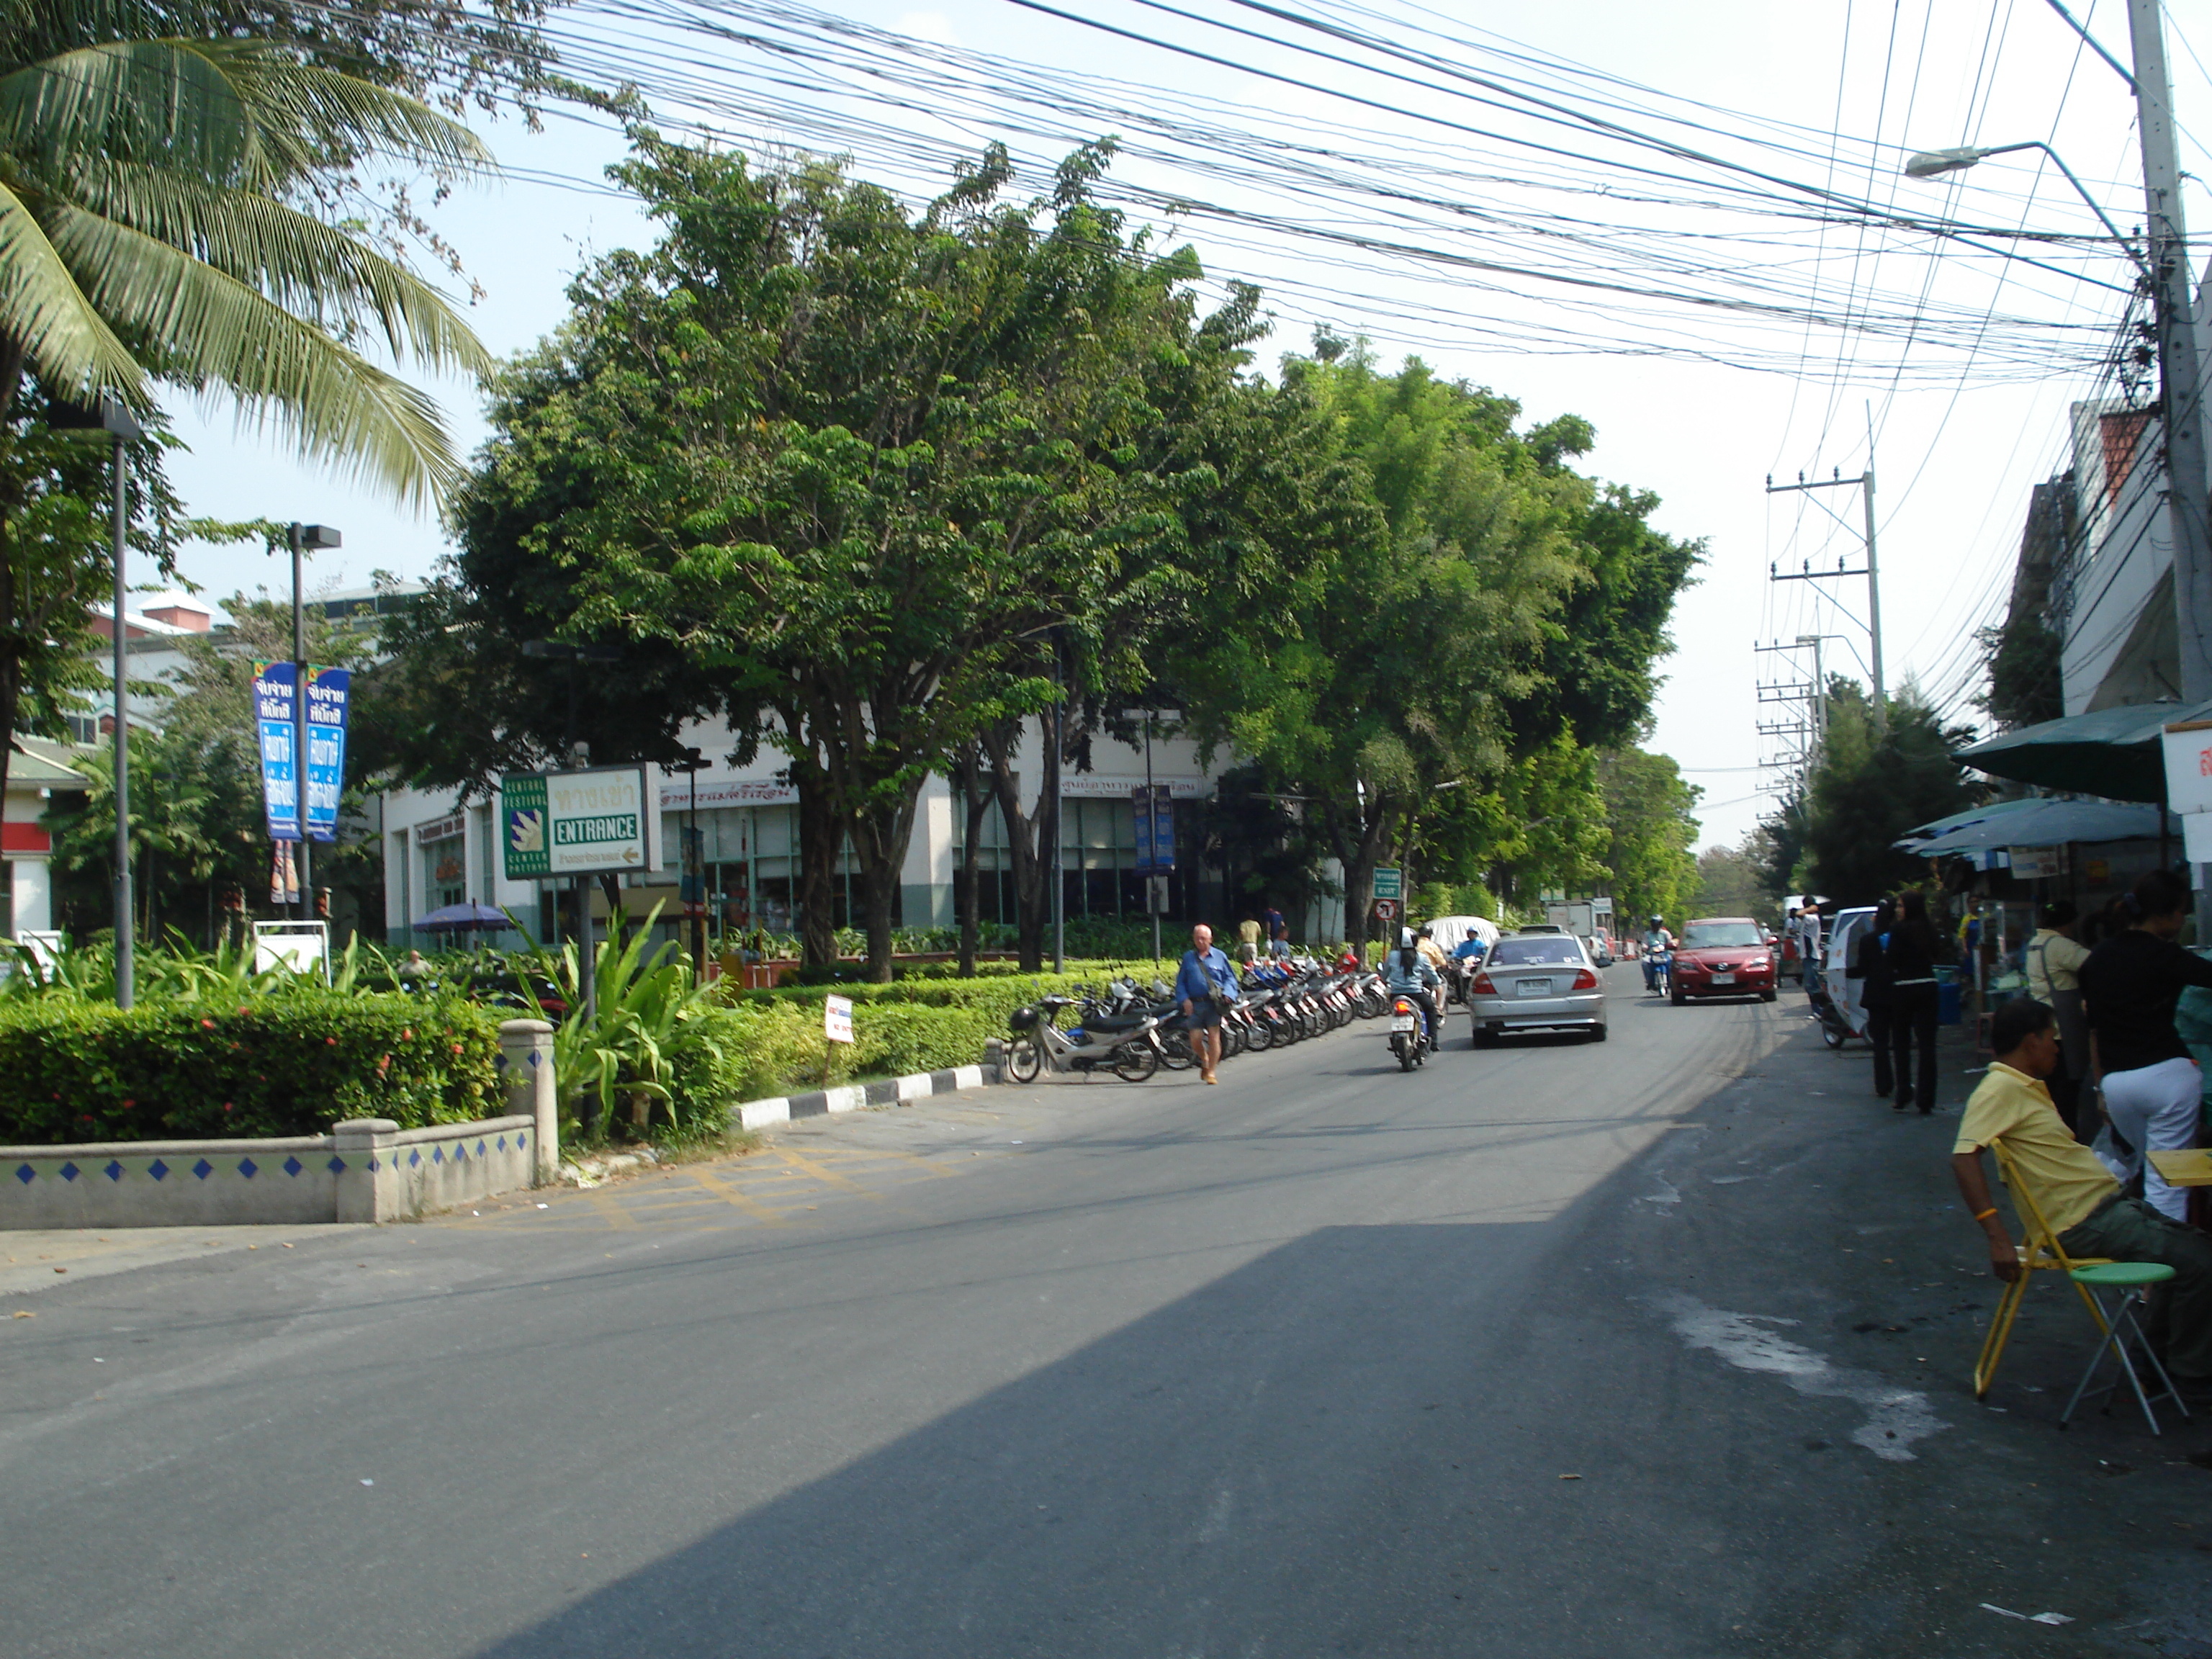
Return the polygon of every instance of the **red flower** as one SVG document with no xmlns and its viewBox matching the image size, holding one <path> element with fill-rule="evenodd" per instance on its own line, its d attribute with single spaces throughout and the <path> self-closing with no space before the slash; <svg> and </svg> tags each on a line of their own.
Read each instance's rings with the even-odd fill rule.
<svg viewBox="0 0 2212 1659">
<path fill-rule="evenodd" d="M 126 1109 L 135 1109 L 136 1103 L 135 1100 L 126 1098 L 122 1103 L 123 1108 Z"/>
<path fill-rule="evenodd" d="M 200 1023 L 204 1029 L 214 1030 L 216 1023 L 211 1018 L 204 1018 Z"/>
<path fill-rule="evenodd" d="M 411 1028 L 403 1030 L 403 1041 L 412 1041 L 412 1036 Z"/>
<path fill-rule="evenodd" d="M 335 1036 L 326 1037 L 326 1042 L 327 1046 L 337 1046 L 338 1041 Z"/>
<path fill-rule="evenodd" d="M 228 1114 L 232 1112 L 233 1109 L 232 1103 L 228 1102 L 223 1104 L 222 1109 L 225 1114 Z"/>
</svg>

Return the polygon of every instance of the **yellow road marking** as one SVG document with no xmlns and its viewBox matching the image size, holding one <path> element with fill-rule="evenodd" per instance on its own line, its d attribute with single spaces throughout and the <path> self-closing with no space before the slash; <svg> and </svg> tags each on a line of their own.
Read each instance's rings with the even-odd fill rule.
<svg viewBox="0 0 2212 1659">
<path fill-rule="evenodd" d="M 782 1158 L 802 1173 L 823 1183 L 875 1199 L 881 1200 L 881 1194 L 843 1176 L 823 1168 L 814 1161 L 784 1146 L 774 1148 L 775 1155 Z"/>
<path fill-rule="evenodd" d="M 604 1218 L 611 1226 L 617 1228 L 635 1228 L 639 1224 L 635 1218 L 610 1194 L 598 1190 L 591 1190 L 584 1194 L 593 1209 Z"/>
<path fill-rule="evenodd" d="M 730 1205 L 771 1224 L 782 1224 L 787 1219 L 782 1213 L 704 1170 L 696 1167 L 689 1172 L 700 1185 Z"/>
</svg>

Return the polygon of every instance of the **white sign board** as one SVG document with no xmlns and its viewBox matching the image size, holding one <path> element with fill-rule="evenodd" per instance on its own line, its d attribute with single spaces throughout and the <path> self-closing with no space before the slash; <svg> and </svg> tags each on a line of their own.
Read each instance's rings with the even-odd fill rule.
<svg viewBox="0 0 2212 1659">
<path fill-rule="evenodd" d="M 2048 879 L 2061 877 L 2064 872 L 2064 848 L 2062 845 L 2044 847 L 2013 847 L 2007 849 L 2011 873 L 2020 879 Z"/>
<path fill-rule="evenodd" d="M 316 975 L 327 978 L 329 951 L 328 925 L 319 921 L 254 922 L 255 967 L 257 973 L 282 968 L 299 975 Z"/>
<path fill-rule="evenodd" d="M 556 773 L 507 775 L 501 781 L 500 807 L 504 873 L 509 880 L 570 878 L 613 872 L 653 870 L 659 867 L 657 794 L 649 792 L 643 767 L 620 767 Z"/>
<path fill-rule="evenodd" d="M 2163 729 L 2162 745 L 2168 808 L 2182 817 L 2185 858 L 2191 863 L 2212 862 L 2212 722 L 2196 721 L 2170 724 Z"/>
<path fill-rule="evenodd" d="M 853 1027 L 853 1003 L 850 998 L 832 994 L 825 997 L 824 1022 L 825 1036 L 829 1041 L 850 1043 L 854 1041 Z"/>
</svg>

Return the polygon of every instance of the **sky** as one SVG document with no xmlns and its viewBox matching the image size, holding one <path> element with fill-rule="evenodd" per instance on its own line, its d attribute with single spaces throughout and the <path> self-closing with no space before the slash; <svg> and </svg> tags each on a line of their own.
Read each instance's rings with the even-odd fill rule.
<svg viewBox="0 0 2212 1659">
<path fill-rule="evenodd" d="M 1137 191 L 1220 206 L 1162 220 L 1220 276 L 1258 281 L 1278 313 L 1275 351 L 1303 349 L 1316 321 L 1519 399 L 1531 424 L 1572 411 L 1597 429 L 1583 470 L 1658 495 L 1657 526 L 1707 545 L 1698 582 L 1679 603 L 1650 746 L 1674 757 L 1702 793 L 1700 845 L 1733 843 L 1772 805 L 1771 760 L 1791 742 L 1758 727 L 1796 718 L 1791 703 L 1761 703 L 1758 684 L 1802 682 L 1810 658 L 1756 647 L 1825 634 L 1829 667 L 1864 676 L 1864 581 L 1772 583 L 1771 562 L 1862 564 L 1856 489 L 1770 495 L 1766 482 L 1861 473 L 1873 447 L 1887 683 L 1915 682 L 1960 720 L 1976 720 L 1974 629 L 2001 617 L 2031 485 L 2062 469 L 2068 403 L 2112 390 L 2075 362 L 2037 357 L 2038 325 L 2094 339 L 2120 319 L 2126 265 L 2087 241 L 2044 249 L 2053 270 L 1976 255 L 1956 240 L 1831 228 L 1785 245 L 1723 207 L 1626 204 L 1638 182 L 1619 151 L 1556 165 L 1542 199 L 1486 173 L 1453 123 L 1507 125 L 1466 104 L 1122 0 L 1103 0 L 1089 15 L 1213 53 L 1211 64 L 1000 0 L 963 0 L 929 10 L 845 3 L 838 15 L 909 37 L 1146 88 L 1132 106 L 1219 111 L 1224 131 L 1326 135 L 1416 169 L 1436 198 L 1546 213 L 1575 201 L 1654 236 L 1662 258 L 1711 237 L 1704 261 L 1771 286 L 1828 316 L 1893 311 L 1910 325 L 1873 342 L 1789 316 L 1684 312 L 1718 349 L 1686 362 L 1680 320 L 1632 299 L 1560 286 L 1549 277 L 1611 269 L 1605 245 L 1527 236 L 1536 279 L 1343 252 L 1350 239 L 1410 235 L 1395 209 L 1356 191 L 1325 201 L 1188 172 L 1172 142 L 1133 144 L 1115 176 Z M 2064 180 L 2034 156 L 1994 161 L 1948 181 L 1905 181 L 1896 163 L 1910 149 L 2048 140 L 2126 231 L 2142 222 L 2131 97 L 2043 0 L 1902 0 L 1887 10 L 1845 2 L 1460 5 L 1430 14 L 1391 0 L 1407 17 L 1554 55 L 1701 108 L 1698 144 L 1923 218 L 2095 236 L 2096 223 Z M 507 176 L 465 185 L 430 215 L 483 292 L 469 319 L 495 354 L 525 350 L 562 321 L 568 278 L 593 256 L 650 240 L 653 227 L 599 180 L 623 149 L 619 134 L 556 112 L 537 135 L 511 119 L 482 125 Z M 313 561 L 310 586 L 363 586 L 375 571 L 424 576 L 447 550 L 439 525 L 293 456 L 219 407 L 182 405 L 172 478 L 192 513 L 334 525 L 346 544 Z M 744 54 L 680 23 L 676 0 L 639 21 L 579 12 L 559 22 L 605 44 L 604 64 L 672 94 L 655 112 L 751 151 L 822 146 L 820 132 L 884 111 L 811 84 L 787 57 L 756 76 L 752 113 L 733 113 L 718 62 Z M 998 121 L 1050 154 L 1057 131 L 1088 137 L 1089 108 L 1048 97 L 1044 112 L 963 78 L 964 114 L 926 99 L 893 115 L 900 135 L 971 148 Z M 2187 167 L 2212 177 L 2212 91 L 2196 52 L 2212 49 L 2212 22 L 2167 38 Z M 216 599 L 283 579 L 259 551 L 188 547 L 180 573 Z M 919 197 L 943 186 L 926 160 L 860 143 L 856 170 Z M 465 449 L 487 434 L 473 386 L 431 381 Z M 2125 62 L 2124 8 L 2106 0 L 2070 9 Z M 2186 207 L 2200 238 L 2212 231 L 2212 194 L 2192 184 Z M 1535 77 L 1572 102 L 1591 85 L 1539 64 Z M 672 65 L 697 66 L 704 103 L 687 104 Z M 1432 246 L 1458 234 L 1450 205 L 1428 225 Z M 1217 0 L 1217 20 L 1267 21 Z M 1671 341 L 1678 356 L 1634 355 Z"/>
</svg>

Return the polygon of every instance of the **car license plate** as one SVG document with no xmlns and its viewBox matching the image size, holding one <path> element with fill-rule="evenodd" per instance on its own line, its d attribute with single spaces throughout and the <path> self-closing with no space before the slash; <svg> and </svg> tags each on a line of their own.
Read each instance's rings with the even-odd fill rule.
<svg viewBox="0 0 2212 1659">
<path fill-rule="evenodd" d="M 1395 1015 L 1390 1028 L 1393 1033 L 1411 1033 L 1416 1029 L 1416 1018 L 1411 1015 Z"/>
<path fill-rule="evenodd" d="M 1735 982 L 1735 975 L 1731 971 L 1716 971 L 1711 976 L 1711 982 L 1717 985 L 1729 985 Z"/>
<path fill-rule="evenodd" d="M 1547 996 L 1552 994 L 1553 981 L 1550 977 L 1538 978 L 1523 977 L 1519 981 L 1517 994 L 1523 997 L 1534 996 Z"/>
</svg>

